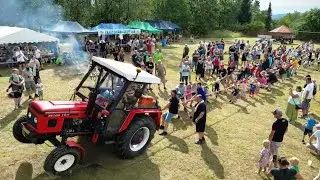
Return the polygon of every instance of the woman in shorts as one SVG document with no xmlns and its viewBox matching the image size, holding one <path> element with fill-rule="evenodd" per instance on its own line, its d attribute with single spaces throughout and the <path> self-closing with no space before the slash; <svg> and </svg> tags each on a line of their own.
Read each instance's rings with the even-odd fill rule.
<svg viewBox="0 0 320 180">
<path fill-rule="evenodd" d="M 9 79 L 10 86 L 12 90 L 13 94 L 14 101 L 15 107 L 15 109 L 17 109 L 21 107 L 21 98 L 23 89 L 24 79 L 23 77 L 19 75 L 19 70 L 17 69 L 13 69 L 12 74 Z"/>
</svg>

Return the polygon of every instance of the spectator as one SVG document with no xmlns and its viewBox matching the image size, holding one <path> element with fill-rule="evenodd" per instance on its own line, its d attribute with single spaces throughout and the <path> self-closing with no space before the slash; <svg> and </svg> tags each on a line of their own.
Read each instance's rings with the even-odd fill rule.
<svg viewBox="0 0 320 180">
<path fill-rule="evenodd" d="M 171 93 L 171 99 L 170 99 L 168 104 L 163 108 L 161 109 L 164 110 L 168 108 L 169 108 L 169 111 L 163 114 L 162 117 L 162 122 L 160 128 L 161 129 L 164 131 L 158 135 L 164 136 L 167 135 L 168 126 L 174 116 L 178 114 L 179 104 L 179 100 L 177 96 L 177 92 L 176 90 L 172 90 Z"/>
<path fill-rule="evenodd" d="M 318 124 L 314 127 L 316 127 L 316 131 L 315 132 L 310 138 L 309 142 L 307 146 L 309 148 L 317 153 L 317 155 L 320 155 L 320 124 Z M 315 139 L 316 139 L 316 143 L 314 144 L 311 142 Z"/>
<path fill-rule="evenodd" d="M 41 66 L 39 60 L 34 57 L 36 56 L 32 56 L 32 57 L 29 63 L 29 66 L 32 70 L 35 83 L 37 83 L 37 81 L 40 77 L 39 73 L 40 71 Z"/>
<path fill-rule="evenodd" d="M 15 48 L 14 57 L 19 64 L 19 68 L 22 69 L 25 67 L 25 62 L 27 59 L 27 58 L 20 49 L 21 48 L 17 47 Z"/>
<path fill-rule="evenodd" d="M 305 135 L 308 135 L 309 137 L 310 138 L 313 133 L 313 127 L 317 124 L 319 123 L 314 119 L 314 114 L 312 113 L 310 113 L 308 118 L 306 118 L 305 128 L 303 137 L 302 142 L 304 145 L 305 143 L 304 138 L 305 140 Z"/>
<path fill-rule="evenodd" d="M 188 61 L 184 61 L 180 69 L 181 73 L 181 81 L 186 83 L 184 84 L 187 85 L 188 85 L 188 80 L 191 72 L 190 68 L 189 63 Z"/>
<path fill-rule="evenodd" d="M 199 53 L 197 50 L 195 50 L 192 56 L 192 72 L 194 68 L 196 70 L 199 58 L 200 58 Z"/>
<path fill-rule="evenodd" d="M 160 78 L 161 82 L 162 84 L 163 82 L 164 90 L 166 90 L 166 77 L 165 79 L 166 73 L 166 69 L 164 65 L 160 59 L 157 64 L 154 66 L 156 66 L 155 68 L 155 72 L 156 76 Z M 160 83 L 159 86 L 160 88 Z"/>
<path fill-rule="evenodd" d="M 282 118 L 282 112 L 278 109 L 276 109 L 276 110 L 272 112 L 274 116 L 277 120 L 273 123 L 271 133 L 270 131 L 269 140 L 271 142 L 270 146 L 271 154 L 273 155 L 273 159 L 274 167 L 277 167 L 277 164 L 278 150 L 280 146 L 283 141 L 284 136 L 287 131 L 288 126 L 288 122 L 286 119 Z"/>
<path fill-rule="evenodd" d="M 303 113 L 301 117 L 301 118 L 305 118 L 307 115 L 310 107 L 310 103 L 313 97 L 314 84 L 313 83 L 311 79 L 311 77 L 307 77 L 306 81 L 306 85 L 303 91 L 302 96 L 302 105 L 301 103 L 302 113 Z"/>
<path fill-rule="evenodd" d="M 34 49 L 34 53 L 35 59 L 37 59 L 38 60 L 40 64 L 40 68 L 42 69 L 42 59 L 41 50 L 37 47 L 35 45 Z"/>
<path fill-rule="evenodd" d="M 161 51 L 161 49 L 157 49 L 157 51 L 153 56 L 154 61 L 155 65 L 157 65 L 159 61 L 163 61 L 163 55 Z"/>
<path fill-rule="evenodd" d="M 188 54 L 189 56 L 189 48 L 187 44 L 186 43 L 183 51 L 183 58 L 185 58 Z"/>
<path fill-rule="evenodd" d="M 302 89 L 299 85 L 296 89 L 296 91 L 292 91 L 291 87 L 289 91 L 289 97 L 286 112 L 287 117 L 289 118 L 289 121 L 296 121 L 298 116 L 298 111 L 301 106 L 300 98 L 302 95 Z"/>
<path fill-rule="evenodd" d="M 27 64 L 25 69 L 24 69 L 22 73 L 23 79 L 24 77 L 26 91 L 29 98 L 29 99 L 33 99 L 32 95 L 36 89 L 36 85 L 34 81 L 33 72 L 31 68 L 30 69 L 29 64 Z"/>
<path fill-rule="evenodd" d="M 197 144 L 202 144 L 204 140 L 205 142 L 204 134 L 206 123 L 206 108 L 205 101 L 202 96 L 200 94 L 196 96 L 196 102 L 197 102 L 195 106 L 194 105 L 192 120 L 193 118 L 193 121 L 196 125 L 196 131 L 198 134 L 199 139 L 198 140 L 196 143 Z"/>
<path fill-rule="evenodd" d="M 21 98 L 23 90 L 24 79 L 23 77 L 19 75 L 19 70 L 17 69 L 13 69 L 12 72 L 12 74 L 9 79 L 10 86 L 8 87 L 12 89 L 14 101 L 15 107 L 15 109 L 22 107 L 21 104 Z"/>
<path fill-rule="evenodd" d="M 298 178 L 296 179 L 301 180 L 303 179 L 299 173 L 294 169 L 288 168 L 289 164 L 288 160 L 284 157 L 280 157 L 277 161 L 279 162 L 280 168 L 276 168 L 276 167 L 271 169 L 267 175 L 267 176 L 272 177 L 274 177 L 274 180 L 292 180 L 294 178 Z"/>
</svg>

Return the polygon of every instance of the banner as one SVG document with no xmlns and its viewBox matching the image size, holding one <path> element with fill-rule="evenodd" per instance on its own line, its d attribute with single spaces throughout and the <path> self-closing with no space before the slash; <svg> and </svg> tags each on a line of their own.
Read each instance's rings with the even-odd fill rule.
<svg viewBox="0 0 320 180">
<path fill-rule="evenodd" d="M 100 31 L 99 35 L 100 34 L 107 35 L 112 35 L 127 34 L 140 34 L 141 32 L 141 30 L 139 29 L 109 29 L 111 30 L 106 30 Z"/>
</svg>

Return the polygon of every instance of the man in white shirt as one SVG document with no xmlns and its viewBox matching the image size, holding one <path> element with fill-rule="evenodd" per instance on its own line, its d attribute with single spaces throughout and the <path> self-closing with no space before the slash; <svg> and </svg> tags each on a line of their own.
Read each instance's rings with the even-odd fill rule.
<svg viewBox="0 0 320 180">
<path fill-rule="evenodd" d="M 41 57 L 41 53 L 40 49 L 38 49 L 35 45 L 34 50 L 34 55 L 35 57 L 39 62 L 42 69 L 42 65 L 41 61 L 42 61 Z"/>
<path fill-rule="evenodd" d="M 320 155 L 320 124 L 318 124 L 314 127 L 316 127 L 316 130 L 314 134 L 310 137 L 309 144 L 308 143 L 307 147 L 314 151 L 319 155 Z M 314 145 L 312 142 L 313 138 L 314 140 L 316 137 L 316 142 Z"/>
<path fill-rule="evenodd" d="M 22 69 L 23 69 L 25 64 L 25 60 L 27 60 L 27 59 L 23 53 L 20 49 L 21 48 L 17 47 L 15 48 L 14 57 L 15 57 L 17 62 L 19 63 L 19 68 Z"/>
<path fill-rule="evenodd" d="M 303 91 L 302 96 L 302 102 L 301 106 L 303 115 L 302 114 L 302 118 L 305 118 L 307 116 L 310 106 L 310 101 L 312 100 L 313 96 L 314 85 L 312 81 L 311 77 L 307 77 L 306 80 L 306 85 Z"/>
</svg>

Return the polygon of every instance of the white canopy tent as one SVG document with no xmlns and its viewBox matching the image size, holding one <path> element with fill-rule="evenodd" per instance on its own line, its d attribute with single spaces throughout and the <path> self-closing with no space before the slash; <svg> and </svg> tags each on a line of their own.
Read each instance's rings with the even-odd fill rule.
<svg viewBox="0 0 320 180">
<path fill-rule="evenodd" d="M 4 26 L 0 26 L 0 44 L 11 44 L 26 43 L 30 43 L 49 42 L 58 42 L 58 39 L 54 37 L 41 33 L 25 28 L 14 27 Z"/>
<path fill-rule="evenodd" d="M 131 64 L 102 58 L 93 56 L 92 59 L 92 60 L 101 65 L 107 68 L 130 81 L 140 82 L 141 83 L 160 84 L 160 79 L 157 77 L 143 70 L 137 75 L 137 67 L 136 67 Z"/>
</svg>

